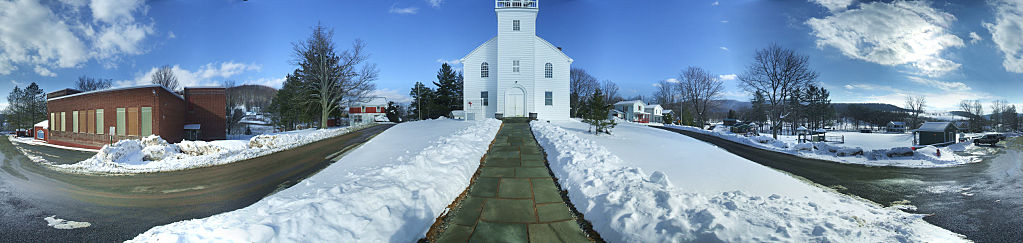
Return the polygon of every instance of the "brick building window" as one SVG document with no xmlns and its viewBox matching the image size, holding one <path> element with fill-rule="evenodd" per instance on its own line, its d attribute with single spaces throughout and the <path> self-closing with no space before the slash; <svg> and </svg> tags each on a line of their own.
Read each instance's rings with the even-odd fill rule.
<svg viewBox="0 0 1023 243">
<path fill-rule="evenodd" d="M 50 131 L 56 130 L 55 122 L 56 123 L 55 117 L 55 113 L 50 113 L 50 118 L 48 122 L 49 122 L 49 128 L 52 130 Z"/>
<path fill-rule="evenodd" d="M 95 130 L 96 128 L 96 134 L 104 134 L 105 127 L 104 126 L 104 109 L 96 109 L 95 113 L 96 115 L 95 126 L 96 124 Z"/>
<path fill-rule="evenodd" d="M 141 110 L 141 135 L 144 136 L 148 136 L 153 134 L 152 131 L 152 107 L 142 107 Z"/>
<path fill-rule="evenodd" d="M 77 128 L 78 128 L 79 133 L 87 133 L 88 130 L 87 125 L 88 124 L 87 117 L 87 112 L 85 111 L 78 111 L 79 115 L 78 119 L 76 119 L 78 122 Z"/>
<path fill-rule="evenodd" d="M 116 135 L 124 136 L 126 133 L 126 109 L 124 108 L 116 108 L 116 130 L 117 134 Z"/>
<path fill-rule="evenodd" d="M 139 107 L 128 107 L 127 110 L 127 134 L 130 136 L 139 136 Z"/>
<path fill-rule="evenodd" d="M 78 133 L 79 131 L 79 112 L 77 111 L 73 111 L 72 114 L 72 132 L 74 133 Z"/>
<path fill-rule="evenodd" d="M 87 115 L 86 116 L 86 127 L 87 133 L 92 134 L 96 134 L 95 115 L 95 110 L 90 110 L 86 111 Z"/>
<path fill-rule="evenodd" d="M 61 112 L 60 115 L 60 131 L 67 131 L 65 130 L 66 126 L 66 112 Z"/>
</svg>

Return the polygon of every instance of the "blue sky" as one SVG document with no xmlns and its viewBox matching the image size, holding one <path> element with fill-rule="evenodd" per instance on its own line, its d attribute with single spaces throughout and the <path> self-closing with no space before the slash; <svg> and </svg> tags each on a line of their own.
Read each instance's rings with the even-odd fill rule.
<svg viewBox="0 0 1023 243">
<path fill-rule="evenodd" d="M 727 99 L 748 99 L 732 78 L 743 71 L 756 49 L 775 43 L 809 56 L 813 67 L 821 74 L 819 81 L 832 92 L 834 102 L 884 102 L 900 105 L 907 94 L 927 96 L 931 110 L 950 110 L 962 99 L 1003 100 L 1023 105 L 1023 24 L 1023 5 L 1006 1 L 917 1 L 871 2 L 848 0 L 778 1 L 724 0 L 649 1 L 541 0 L 537 35 L 562 48 L 575 60 L 573 67 L 583 68 L 601 80 L 615 80 L 622 88 L 622 96 L 651 95 L 658 81 L 674 78 L 687 66 L 700 66 L 720 76 L 725 83 Z M 291 43 L 307 37 L 316 22 L 334 29 L 337 47 L 347 48 L 356 37 L 366 41 L 373 61 L 381 70 L 377 93 L 395 100 L 405 99 L 414 81 L 432 81 L 441 62 L 454 62 L 496 33 L 493 1 L 427 0 L 385 1 L 286 1 L 264 0 L 243 1 L 38 0 L 0 0 L 0 91 L 37 81 L 47 92 L 68 87 L 81 75 L 115 80 L 116 86 L 144 83 L 156 67 L 170 64 L 185 85 L 214 85 L 226 80 L 279 87 L 285 74 L 293 70 Z"/>
</svg>

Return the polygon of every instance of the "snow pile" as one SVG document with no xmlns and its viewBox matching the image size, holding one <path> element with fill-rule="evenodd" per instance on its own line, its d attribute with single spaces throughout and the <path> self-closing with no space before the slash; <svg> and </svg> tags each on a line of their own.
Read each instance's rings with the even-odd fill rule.
<svg viewBox="0 0 1023 243">
<path fill-rule="evenodd" d="M 50 228 L 51 227 L 58 229 L 71 229 L 82 228 L 91 226 L 91 223 L 87 222 L 67 221 L 69 220 L 59 219 L 55 215 L 44 218 Z"/>
<path fill-rule="evenodd" d="M 896 147 L 880 148 L 886 145 L 895 144 L 902 139 L 903 134 L 883 134 L 887 135 L 902 135 L 882 137 L 881 145 L 869 143 L 867 137 L 852 137 L 867 145 L 862 146 L 850 147 L 823 142 L 798 143 L 787 136 L 781 136 L 777 139 L 764 135 L 749 137 L 729 132 L 725 126 L 718 126 L 711 131 L 685 126 L 668 125 L 670 127 L 715 136 L 731 141 L 763 149 L 795 155 L 800 157 L 852 164 L 859 164 L 871 166 L 886 166 L 920 168 L 945 167 L 954 166 L 982 161 L 979 157 L 953 153 L 956 148 L 939 148 L 931 146 L 919 147 L 915 151 L 908 147 Z M 938 150 L 942 150 L 939 156 Z"/>
<path fill-rule="evenodd" d="M 152 228 L 130 241 L 137 242 L 395 242 L 413 242 L 422 237 L 436 218 L 467 186 L 471 177 L 500 127 L 501 122 L 494 119 L 467 122 L 443 119 L 403 123 L 385 131 L 322 171 L 292 187 L 267 197 L 245 208 L 200 219 L 187 220 Z"/>
<path fill-rule="evenodd" d="M 75 173 L 143 173 L 181 170 L 225 164 L 248 159 L 292 148 L 328 138 L 341 135 L 367 127 L 369 124 L 359 126 L 325 129 L 321 130 L 309 129 L 252 137 L 249 141 L 227 140 L 221 140 L 209 142 L 201 141 L 184 141 L 174 144 L 169 143 L 158 136 L 153 135 L 137 140 L 122 140 L 110 145 L 105 145 L 97 154 L 90 158 L 74 164 L 58 165 L 52 165 L 55 169 Z"/>
<path fill-rule="evenodd" d="M 857 199 L 808 185 L 777 172 L 751 162 L 728 157 L 726 151 L 703 148 L 691 151 L 699 154 L 682 156 L 701 157 L 707 154 L 724 160 L 678 161 L 668 160 L 662 153 L 673 153 L 677 151 L 652 149 L 643 154 L 630 154 L 627 162 L 611 152 L 632 150 L 632 143 L 662 139 L 657 136 L 634 137 L 608 136 L 584 139 L 556 125 L 539 122 L 533 122 L 533 132 L 547 153 L 551 168 L 575 205 L 603 238 L 611 242 L 751 242 L 775 241 L 796 242 L 895 242 L 910 241 L 933 242 L 951 242 L 964 241 L 961 236 L 922 221 L 922 216 L 885 208 Z M 674 177 L 658 170 L 648 176 L 634 164 L 676 164 L 680 167 L 690 166 L 726 176 L 703 175 L 694 178 Z M 754 194 L 733 189 L 712 193 L 700 183 L 713 187 L 737 183 L 726 177 L 733 172 L 748 173 L 758 178 L 773 178 L 763 182 L 753 181 L 742 183 L 738 188 L 755 188 Z M 622 149 L 604 147 L 593 141 L 599 139 L 602 143 L 622 145 Z M 775 184 L 774 189 L 763 189 L 762 183 Z M 617 127 L 615 134 L 632 132 Z M 677 150 L 689 150 L 685 147 L 671 146 Z M 651 142 L 642 146 L 657 145 Z M 570 127 L 574 131 L 586 131 Z M 681 171 L 689 168 L 675 168 Z M 804 195 L 799 197 L 785 195 Z"/>
</svg>

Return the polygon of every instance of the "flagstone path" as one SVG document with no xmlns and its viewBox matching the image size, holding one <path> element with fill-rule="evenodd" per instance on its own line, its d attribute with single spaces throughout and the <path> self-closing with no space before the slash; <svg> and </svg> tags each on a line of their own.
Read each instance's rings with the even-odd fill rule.
<svg viewBox="0 0 1023 243">
<path fill-rule="evenodd" d="M 571 211 L 563 199 L 546 165 L 544 156 L 539 145 L 532 135 L 528 121 L 515 119 L 505 119 L 504 123 L 480 167 L 479 174 L 469 187 L 469 193 L 448 216 L 445 229 L 437 238 L 437 242 L 590 242 Z"/>
</svg>

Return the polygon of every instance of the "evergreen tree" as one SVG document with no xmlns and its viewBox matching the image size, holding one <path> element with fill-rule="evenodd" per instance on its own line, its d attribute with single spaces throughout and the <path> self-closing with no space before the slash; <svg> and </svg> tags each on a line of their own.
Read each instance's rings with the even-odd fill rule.
<svg viewBox="0 0 1023 243">
<path fill-rule="evenodd" d="M 409 95 L 411 96 L 412 100 L 409 108 L 411 117 L 417 120 L 430 119 L 439 117 L 439 115 L 435 117 L 436 111 L 431 112 L 434 108 L 438 106 L 435 100 L 436 95 L 434 91 L 420 82 L 416 82 Z"/>
<path fill-rule="evenodd" d="M 288 74 L 282 88 L 275 95 L 268 109 L 274 124 L 278 127 L 287 130 L 295 129 L 300 124 L 310 122 L 316 113 L 310 111 L 313 106 L 307 105 L 304 96 L 306 92 L 303 86 L 302 80 L 298 78 L 296 69 L 296 74 Z"/>
<path fill-rule="evenodd" d="M 727 114 L 726 118 L 729 119 L 737 119 L 737 116 L 735 111 L 730 109 Z"/>
<path fill-rule="evenodd" d="M 401 122 L 401 114 L 402 109 L 399 105 L 392 101 L 388 102 L 388 106 L 386 110 L 386 115 L 389 121 L 392 122 L 396 123 Z"/>
<path fill-rule="evenodd" d="M 436 98 L 435 102 L 439 109 L 436 112 L 441 115 L 446 115 L 454 110 L 462 110 L 463 108 L 462 102 L 463 86 L 463 77 L 461 73 L 456 73 L 447 63 L 443 63 L 436 76 L 437 77 L 437 81 L 433 83 L 437 88 L 435 92 Z"/>
<path fill-rule="evenodd" d="M 606 101 L 605 95 L 601 92 L 600 88 L 596 88 L 594 93 L 590 98 L 585 107 L 586 109 L 583 121 L 591 126 L 593 129 L 594 134 L 604 133 L 611 134 L 610 130 L 616 125 L 615 121 L 610 116 L 611 105 Z"/>
</svg>

